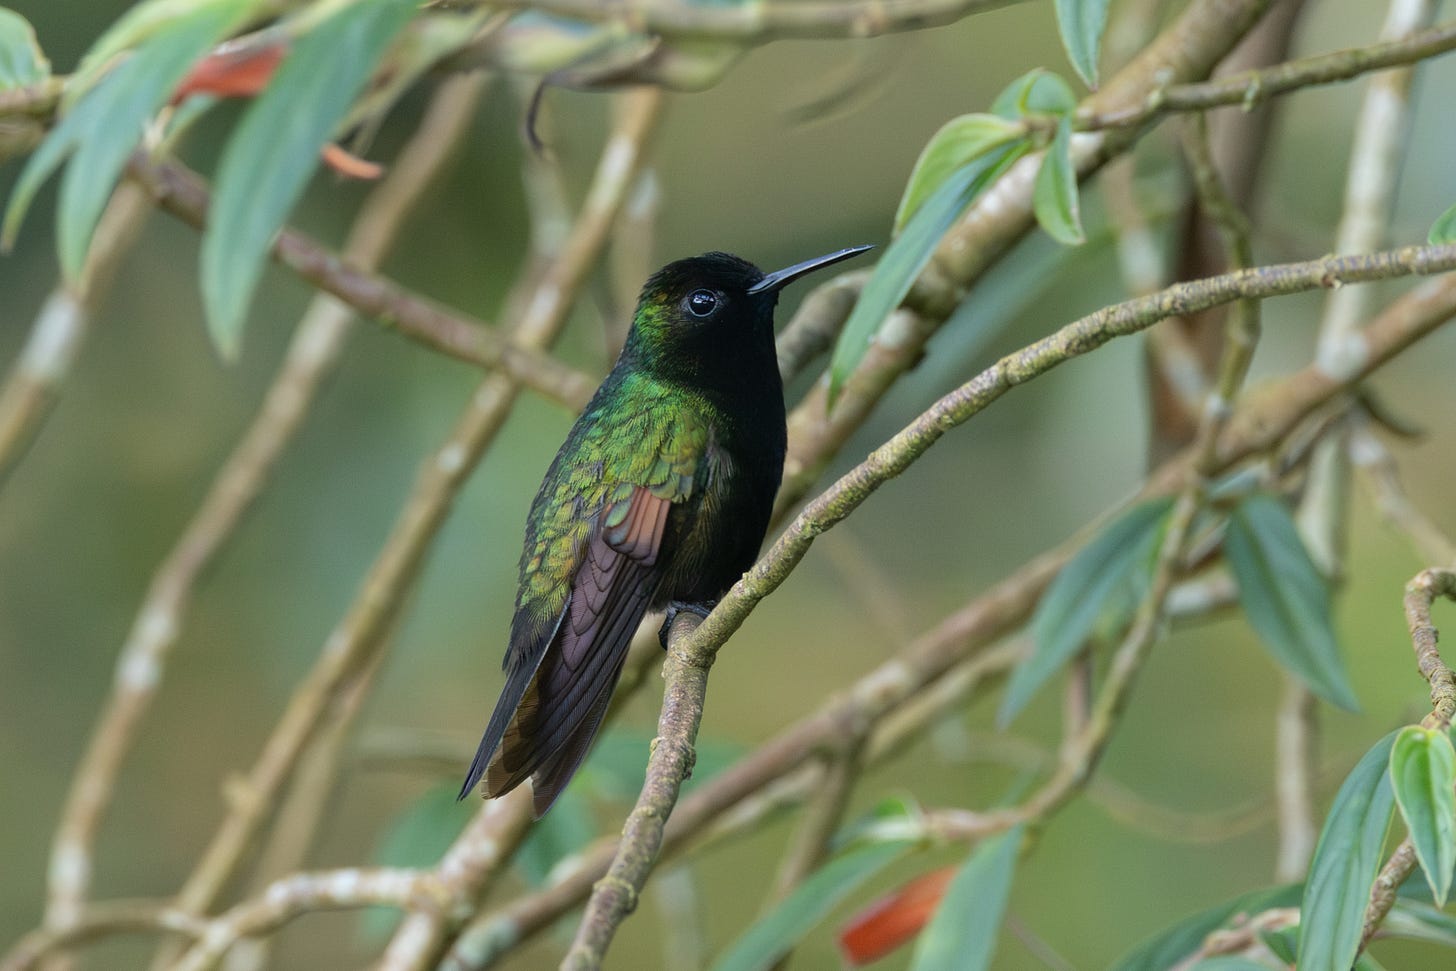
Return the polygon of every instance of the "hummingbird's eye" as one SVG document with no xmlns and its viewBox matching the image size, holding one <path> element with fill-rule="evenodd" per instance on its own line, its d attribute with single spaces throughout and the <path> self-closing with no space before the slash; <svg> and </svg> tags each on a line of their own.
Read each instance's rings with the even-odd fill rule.
<svg viewBox="0 0 1456 971">
<path fill-rule="evenodd" d="M 719 298 L 714 292 L 704 289 L 698 289 L 689 294 L 685 301 L 685 307 L 693 316 L 701 318 L 709 317 L 718 308 Z"/>
</svg>

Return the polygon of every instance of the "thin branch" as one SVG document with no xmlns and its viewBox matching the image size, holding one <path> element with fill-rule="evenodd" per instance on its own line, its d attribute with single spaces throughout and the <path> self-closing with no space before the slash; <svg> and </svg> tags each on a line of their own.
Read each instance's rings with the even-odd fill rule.
<svg viewBox="0 0 1456 971">
<path fill-rule="evenodd" d="M 25 346 L 0 391 L 0 490 L 18 463 L 57 401 L 60 389 L 88 331 L 92 315 L 109 290 L 119 266 L 132 249 L 151 209 L 145 194 L 132 187 L 119 186 L 100 218 L 78 284 L 61 283 L 49 296 L 36 319 Z"/>
<path fill-rule="evenodd" d="M 493 5 L 505 9 L 532 10 L 583 21 L 618 24 L 629 31 L 678 38 L 726 40 L 760 43 L 787 38 L 823 39 L 832 38 L 863 38 L 903 31 L 924 29 L 952 23 L 969 15 L 1010 5 L 1020 0 L 810 0 L 786 3 L 780 0 L 719 6 L 697 4 L 680 0 L 544 0 L 504 0 Z"/>
<path fill-rule="evenodd" d="M 177 911 L 161 901 L 134 901 L 121 900 L 92 904 L 85 907 L 74 921 L 62 928 L 44 927 L 31 931 L 19 940 L 0 963 L 0 971 L 29 971 L 60 951 L 103 940 L 122 934 L 149 933 L 173 933 L 196 939 L 204 933 L 207 922 L 203 919 Z"/>
<path fill-rule="evenodd" d="M 292 874 L 270 883 L 263 893 L 232 908 L 217 918 L 206 922 L 197 940 L 174 966 L 174 971 L 211 971 L 240 939 L 272 931 L 305 914 L 326 910 L 355 909 L 374 906 L 389 906 L 402 909 L 432 897 L 434 876 L 428 871 L 394 868 L 346 868 L 337 870 Z"/>
<path fill-rule="evenodd" d="M 1091 105 L 1080 106 L 1074 117 L 1078 130 L 1103 130 L 1111 128 L 1140 126 L 1167 112 L 1199 111 L 1229 105 L 1254 106 L 1271 97 L 1307 87 L 1344 81 L 1372 72 L 1429 59 L 1456 49 L 1456 21 L 1432 27 L 1401 39 L 1290 61 L 1270 68 L 1245 72 L 1206 82 L 1153 86 L 1140 102 L 1102 111 Z"/>
<path fill-rule="evenodd" d="M 279 233 L 271 251 L 275 259 L 310 284 L 338 298 L 360 314 L 381 321 L 407 337 L 451 357 L 488 368 L 497 369 L 573 411 L 579 410 L 589 398 L 598 380 L 566 366 L 538 349 L 510 341 L 485 323 L 456 311 L 444 309 L 407 289 L 332 252 L 296 230 L 286 228 Z M 156 162 L 134 155 L 126 174 L 146 187 L 159 206 L 198 230 L 205 225 L 209 201 L 207 190 L 197 175 L 176 162 Z"/>
<path fill-rule="evenodd" d="M 607 873 L 595 885 L 573 943 L 561 965 L 563 971 L 582 971 L 599 968 L 618 927 L 634 909 L 661 847 L 665 823 L 675 804 L 681 782 L 690 774 L 697 755 L 694 748 L 706 691 L 707 675 L 714 656 L 710 653 L 691 653 L 682 648 L 700 619 L 684 611 L 677 616 L 668 637 L 668 655 L 663 676 L 668 686 L 652 747 L 645 782 L 636 804 L 624 824 L 623 837 Z"/>
</svg>

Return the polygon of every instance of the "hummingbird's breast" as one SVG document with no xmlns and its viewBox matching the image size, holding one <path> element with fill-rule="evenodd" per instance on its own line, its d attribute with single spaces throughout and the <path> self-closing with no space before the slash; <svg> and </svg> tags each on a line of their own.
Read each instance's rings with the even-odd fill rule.
<svg viewBox="0 0 1456 971">
<path fill-rule="evenodd" d="M 784 429 L 781 403 L 776 436 L 770 427 L 766 434 L 745 435 L 742 427 L 723 420 L 711 422 L 700 482 L 702 487 L 694 501 L 674 510 L 676 532 L 671 563 L 656 601 L 658 607 L 672 600 L 699 604 L 719 599 L 755 562 L 772 513 L 773 503 L 781 479 L 784 459 Z"/>
</svg>

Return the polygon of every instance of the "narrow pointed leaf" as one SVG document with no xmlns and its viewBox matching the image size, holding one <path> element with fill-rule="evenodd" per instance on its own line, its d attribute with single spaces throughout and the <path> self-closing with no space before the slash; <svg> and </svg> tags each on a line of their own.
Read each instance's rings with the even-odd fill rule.
<svg viewBox="0 0 1456 971">
<path fill-rule="evenodd" d="M 76 159 L 63 181 L 57 215 L 60 257 L 63 269 L 71 280 L 78 277 L 96 220 L 149 119 L 155 114 L 194 61 L 237 23 L 249 0 L 214 0 L 194 4 L 191 12 L 168 23 L 168 29 L 153 36 L 112 71 L 67 113 L 30 157 L 13 190 L 3 225 L 3 246 L 10 247 L 38 187 L 74 152 Z"/>
<path fill-rule="evenodd" d="M 1076 171 L 1071 159 L 1071 122 L 1069 116 L 1064 116 L 1058 124 L 1055 136 L 1048 148 L 1033 186 L 1033 208 L 1037 221 L 1052 238 L 1065 245 L 1079 245 L 1086 241 L 1085 233 L 1081 224 L 1079 194 Z"/>
<path fill-rule="evenodd" d="M 1450 890 L 1453 869 L 1456 865 L 1456 787 L 1456 752 L 1447 733 L 1409 725 L 1400 731 L 1391 753 L 1390 774 L 1397 803 L 1437 905 L 1444 906 Z"/>
<path fill-rule="evenodd" d="M 886 249 L 846 323 L 833 351 L 830 368 L 829 405 L 835 401 L 846 379 L 862 359 L 874 334 L 905 297 L 919 273 L 929 262 L 939 241 L 975 198 L 1026 151 L 1026 143 L 1017 140 L 993 149 L 950 175 L 921 205 L 900 234 Z"/>
<path fill-rule="evenodd" d="M 1303 885 L 1289 884 L 1272 888 L 1263 889 L 1239 896 L 1228 902 L 1190 916 L 1140 944 L 1131 952 L 1115 963 L 1109 971 L 1163 971 L 1180 964 L 1199 949 L 1209 934 L 1246 915 L 1252 915 L 1271 908 L 1292 906 L 1299 903 Z"/>
<path fill-rule="evenodd" d="M 1430 228 L 1428 235 L 1428 241 L 1434 245 L 1443 245 L 1456 242 L 1456 205 L 1453 205 L 1440 215 Z"/>
<path fill-rule="evenodd" d="M 0 90 L 19 88 L 39 84 L 47 80 L 51 74 L 49 63 L 40 48 L 32 25 L 21 15 L 7 8 L 0 7 Z"/>
<path fill-rule="evenodd" d="M 140 48 L 155 37 L 175 30 L 180 22 L 194 16 L 200 7 L 215 5 L 206 0 L 144 0 L 129 9 L 110 26 L 90 47 L 75 72 L 68 80 L 63 102 L 68 108 L 77 104 L 116 63 L 120 55 L 129 50 Z M 267 0 L 250 0 L 244 5 L 252 15 L 265 16 L 277 5 Z"/>
<path fill-rule="evenodd" d="M 925 146 L 917 160 L 895 216 L 894 227 L 897 234 L 924 202 L 952 173 L 997 147 L 1015 139 L 1024 132 L 1022 126 L 994 114 L 967 114 L 953 119 L 941 127 Z"/>
<path fill-rule="evenodd" d="M 117 67 L 105 85 L 94 90 L 91 97 L 103 99 L 97 108 L 96 123 L 80 140 L 74 158 L 61 179 L 58 213 L 58 241 L 61 266 L 68 279 L 79 280 L 94 230 L 103 209 L 146 124 L 166 102 L 177 85 L 199 58 L 239 23 L 252 0 L 212 0 L 169 23 L 166 30 L 153 36 Z"/>
<path fill-rule="evenodd" d="M 1427 904 L 1398 898 L 1381 927 L 1382 935 L 1412 940 L 1419 940 L 1442 945 L 1449 948 L 1456 948 L 1456 916 Z"/>
<path fill-rule="evenodd" d="M 993 956 L 1000 926 L 1005 912 L 1022 838 L 1022 826 L 1017 826 L 980 844 L 954 878 L 936 913 L 918 941 L 911 971 L 984 971 Z"/>
<path fill-rule="evenodd" d="M 414 9 L 413 0 L 360 0 L 333 14 L 295 42 L 267 88 L 246 113 L 231 138 L 219 167 L 215 196 L 201 250 L 202 291 L 210 332 L 225 358 L 235 355 L 250 298 L 260 277 L 269 246 L 317 166 L 320 151 L 370 77 L 392 39 L 404 27 Z"/>
<path fill-rule="evenodd" d="M 910 851 L 917 843 L 913 841 L 866 842 L 853 846 L 829 861 L 771 911 L 748 929 L 713 966 L 712 971 L 762 971 L 771 967 L 817 925 L 840 903 L 874 875 Z"/>
<path fill-rule="evenodd" d="M 1169 498 L 1140 503 L 1127 511 L 1081 550 L 1065 566 L 1041 598 L 1031 623 L 1033 642 L 1032 653 L 1019 664 L 1008 683 L 997 721 L 1006 726 L 1026 705 L 1037 691 L 1083 648 L 1099 622 L 1111 609 L 1125 616 L 1140 599 L 1151 573 L 1152 561 L 1173 502 Z"/>
<path fill-rule="evenodd" d="M 1096 88 L 1098 77 L 1098 63 L 1102 38 L 1106 25 L 1110 0 L 1056 0 L 1055 7 L 1061 38 L 1070 62 L 1089 87 Z"/>
<path fill-rule="evenodd" d="M 1273 966 L 1259 962 L 1249 958 L 1237 955 L 1221 955 L 1215 957 L 1204 959 L 1193 965 L 1191 971 L 1274 971 Z"/>
<path fill-rule="evenodd" d="M 1341 657 L 1332 624 L 1329 587 L 1312 561 L 1284 504 L 1271 496 L 1257 494 L 1240 503 L 1231 514 L 1224 543 L 1225 555 L 1238 584 L 1240 601 L 1249 620 L 1274 658 L 1307 684 L 1317 694 L 1339 707 L 1354 711 L 1359 707 Z"/>
<path fill-rule="evenodd" d="M 1311 863 L 1301 908 L 1300 971 L 1347 971 L 1355 961 L 1362 932 L 1363 918 L 1369 895 L 1381 863 L 1382 848 L 1395 804 L 1388 767 L 1397 732 L 1392 732 L 1375 744 L 1352 770 L 1338 792 L 1325 821 Z"/>
</svg>

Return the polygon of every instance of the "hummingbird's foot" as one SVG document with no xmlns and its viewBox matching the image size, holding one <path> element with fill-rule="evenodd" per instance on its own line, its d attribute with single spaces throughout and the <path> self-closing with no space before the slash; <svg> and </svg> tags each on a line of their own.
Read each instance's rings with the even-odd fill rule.
<svg viewBox="0 0 1456 971">
<path fill-rule="evenodd" d="M 680 601 L 672 601 L 668 604 L 664 622 L 659 631 L 659 641 L 665 651 L 668 647 L 668 637 L 674 621 L 679 613 L 686 612 L 694 614 L 705 620 L 718 601 L 714 600 L 704 603 L 691 603 Z"/>
</svg>

